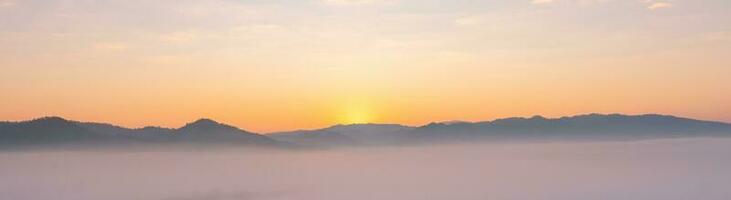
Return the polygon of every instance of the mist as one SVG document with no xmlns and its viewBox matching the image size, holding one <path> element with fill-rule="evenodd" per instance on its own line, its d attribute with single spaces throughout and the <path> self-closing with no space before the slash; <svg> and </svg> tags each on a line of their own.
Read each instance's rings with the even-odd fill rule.
<svg viewBox="0 0 731 200">
<path fill-rule="evenodd" d="M 150 149 L 130 151 L 120 150 L 85 150 L 0 152 L 0 199 L 24 200 L 29 199 L 92 200 L 100 199 L 117 200 L 137 199 L 144 200 L 227 200 L 290 199 L 311 200 L 346 199 L 355 200 L 378 199 L 414 199 L 581 200 L 589 199 L 598 200 L 685 200 L 690 199 L 723 200 L 730 198 L 731 170 L 731 139 L 697 138 L 638 141 L 634 142 L 583 142 L 472 144 L 428 145 L 399 147 L 367 147 L 309 150 L 199 149 Z"/>
</svg>

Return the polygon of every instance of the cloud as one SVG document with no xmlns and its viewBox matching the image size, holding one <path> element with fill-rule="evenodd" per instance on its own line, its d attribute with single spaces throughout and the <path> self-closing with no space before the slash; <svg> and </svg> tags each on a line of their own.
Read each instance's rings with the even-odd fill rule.
<svg viewBox="0 0 731 200">
<path fill-rule="evenodd" d="M 454 22 L 457 25 L 464 26 L 468 26 L 480 24 L 482 22 L 482 18 L 475 16 L 470 16 L 468 17 L 464 17 L 455 19 Z"/>
<path fill-rule="evenodd" d="M 256 33 L 265 32 L 276 30 L 280 30 L 285 28 L 277 24 L 253 24 L 251 25 L 247 25 L 235 27 L 231 30 L 238 32 L 252 32 Z"/>
<path fill-rule="evenodd" d="M 532 0 L 531 3 L 534 4 L 547 4 L 555 2 L 555 0 Z"/>
<path fill-rule="evenodd" d="M 195 40 L 200 37 L 200 35 L 196 33 L 187 31 L 181 31 L 179 32 L 174 32 L 162 35 L 160 38 L 161 40 L 166 42 L 180 44 L 189 43 Z"/>
<path fill-rule="evenodd" d="M 0 0 L 0 8 L 14 6 L 15 4 L 15 2 L 11 0 Z"/>
<path fill-rule="evenodd" d="M 667 8 L 675 6 L 671 3 L 665 2 L 652 2 L 647 8 L 651 10 L 652 10 Z"/>
<path fill-rule="evenodd" d="M 641 4 L 645 4 L 648 10 L 655 10 L 660 9 L 669 8 L 674 6 L 674 4 L 666 1 L 658 0 L 643 0 L 638 2 Z M 611 2 L 616 0 L 571 0 L 569 1 L 564 1 L 564 2 L 584 4 L 603 3 Z M 540 5 L 557 3 L 561 0 L 532 0 L 531 3 L 535 5 Z"/>
<path fill-rule="evenodd" d="M 92 44 L 92 46 L 94 49 L 106 51 L 120 51 L 125 50 L 129 48 L 129 45 L 125 43 L 119 42 L 99 42 L 101 43 L 96 43 Z"/>
<path fill-rule="evenodd" d="M 716 31 L 718 32 L 713 32 L 702 34 L 701 34 L 700 38 L 705 41 L 712 41 L 716 42 L 721 41 L 731 41 L 731 31 Z"/>
<path fill-rule="evenodd" d="M 544 5 L 557 3 L 561 2 L 577 4 L 582 4 L 587 5 L 585 4 L 605 3 L 610 2 L 615 0 L 532 0 L 531 3 L 531 4 L 538 5 Z"/>
<path fill-rule="evenodd" d="M 357 5 L 376 4 L 380 4 L 389 2 L 393 2 L 390 0 L 322 0 L 323 3 L 330 5 Z"/>
</svg>

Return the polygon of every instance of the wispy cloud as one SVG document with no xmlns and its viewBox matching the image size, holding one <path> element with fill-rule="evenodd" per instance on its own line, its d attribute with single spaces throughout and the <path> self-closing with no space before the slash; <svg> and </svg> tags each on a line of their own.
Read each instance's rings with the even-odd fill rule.
<svg viewBox="0 0 731 200">
<path fill-rule="evenodd" d="M 196 33 L 189 31 L 181 31 L 177 32 L 174 32 L 161 35 L 160 38 L 161 40 L 166 42 L 180 44 L 189 43 L 200 37 L 200 35 Z"/>
<path fill-rule="evenodd" d="M 723 41 L 731 41 L 731 30 L 727 30 L 729 31 L 719 31 L 701 34 L 700 37 L 702 40 L 707 41 L 712 41 L 716 42 Z"/>
<path fill-rule="evenodd" d="M 649 6 L 647 8 L 651 10 L 655 10 L 660 9 L 672 7 L 675 6 L 671 3 L 665 2 L 651 2 Z"/>
<path fill-rule="evenodd" d="M 97 43 L 91 44 L 94 49 L 106 51 L 120 51 L 125 50 L 129 48 L 129 45 L 125 43 L 121 42 L 101 42 Z"/>
<path fill-rule="evenodd" d="M 11 0 L 0 0 L 0 8 L 4 7 L 8 7 L 13 6 L 16 4 L 15 1 Z"/>
<path fill-rule="evenodd" d="M 578 4 L 585 5 L 601 3 L 605 3 L 615 1 L 617 0 L 532 0 L 530 4 L 539 5 L 546 5 L 560 3 L 565 3 Z"/>
<path fill-rule="evenodd" d="M 392 0 L 322 0 L 323 3 L 330 5 L 359 5 L 376 4 L 391 3 L 394 1 Z"/>
<path fill-rule="evenodd" d="M 544 5 L 557 3 L 562 2 L 570 3 L 585 4 L 603 3 L 614 2 L 619 2 L 616 0 L 568 0 L 564 1 L 560 0 L 531 0 L 531 4 L 538 5 Z M 646 6 L 647 9 L 652 10 L 662 9 L 667 8 L 674 7 L 675 5 L 669 1 L 657 0 L 642 0 L 638 2 L 641 5 Z"/>
<path fill-rule="evenodd" d="M 455 19 L 454 22 L 457 25 L 464 26 L 468 26 L 480 24 L 483 21 L 481 17 L 475 16 L 469 16 L 467 17 L 463 17 Z"/>
<path fill-rule="evenodd" d="M 546 4 L 555 2 L 557 0 L 532 0 L 531 3 L 534 4 Z"/>
</svg>

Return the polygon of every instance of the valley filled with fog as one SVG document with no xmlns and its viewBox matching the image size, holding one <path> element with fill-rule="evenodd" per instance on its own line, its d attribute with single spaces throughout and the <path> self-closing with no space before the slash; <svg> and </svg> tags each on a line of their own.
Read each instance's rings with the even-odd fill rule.
<svg viewBox="0 0 731 200">
<path fill-rule="evenodd" d="M 685 200 L 689 199 L 724 200 L 731 198 L 731 158 L 731 139 L 705 138 L 634 141 L 630 142 L 582 142 L 459 144 L 339 148 L 311 150 L 200 149 L 94 150 L 90 149 L 58 151 L 0 151 L 0 199 L 23 200 L 27 199 L 92 200 L 98 199 L 119 200 L 133 199 L 148 200 L 210 200 L 291 199 L 310 200 L 347 199 L 354 200 L 377 199 L 554 200 Z"/>
</svg>

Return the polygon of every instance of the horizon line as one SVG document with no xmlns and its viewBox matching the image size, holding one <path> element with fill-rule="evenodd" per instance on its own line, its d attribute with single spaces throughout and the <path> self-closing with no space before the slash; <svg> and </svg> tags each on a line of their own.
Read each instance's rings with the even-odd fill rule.
<svg viewBox="0 0 731 200">
<path fill-rule="evenodd" d="M 413 128 L 423 127 L 432 124 L 436 124 L 452 122 L 477 123 L 486 123 L 508 119 L 524 119 L 541 118 L 549 120 L 557 120 L 559 119 L 594 115 L 609 116 L 616 115 L 633 117 L 642 116 L 662 116 L 693 120 L 730 124 L 731 126 L 731 122 L 684 117 L 678 115 L 654 113 L 634 114 L 612 113 L 585 113 L 583 114 L 567 115 L 559 117 L 545 117 L 542 115 L 534 115 L 527 117 L 522 116 L 497 118 L 490 120 L 474 121 L 456 120 L 436 121 L 432 121 L 422 125 L 418 125 L 414 126 L 397 123 L 379 122 L 355 123 L 348 124 L 338 123 L 320 128 L 310 129 L 295 129 L 279 131 L 261 132 L 253 132 L 246 129 L 206 117 L 201 117 L 186 123 L 180 127 L 168 127 L 153 125 L 149 125 L 138 127 L 127 127 L 108 122 L 90 121 L 80 121 L 54 115 L 50 115 L 26 120 L 10 121 L 6 120 L 0 122 L 11 123 L 18 123 L 29 122 L 46 119 L 56 118 L 71 122 L 82 123 L 92 123 L 109 125 L 126 129 L 162 128 L 165 129 L 178 129 L 202 120 L 209 120 L 217 123 L 234 127 L 241 130 L 262 135 L 302 131 L 308 131 L 324 129 L 339 126 L 370 125 L 395 125 Z"/>
</svg>

